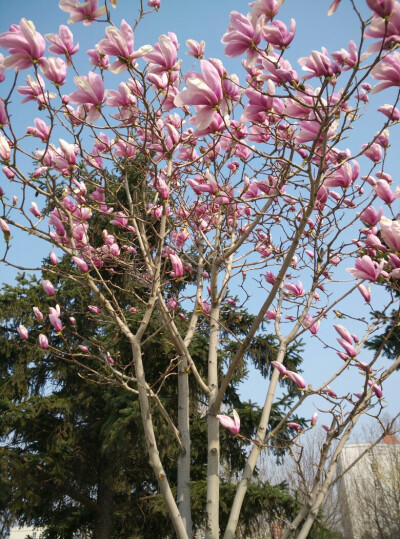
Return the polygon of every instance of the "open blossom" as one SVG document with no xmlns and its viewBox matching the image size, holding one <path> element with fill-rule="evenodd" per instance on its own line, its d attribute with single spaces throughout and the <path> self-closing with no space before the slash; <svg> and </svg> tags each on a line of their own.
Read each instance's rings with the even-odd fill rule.
<svg viewBox="0 0 400 539">
<path fill-rule="evenodd" d="M 201 65 L 202 74 L 194 73 L 189 74 L 185 80 L 189 89 L 185 89 L 176 96 L 174 100 L 175 105 L 179 107 L 183 107 L 187 105 L 194 105 L 197 113 L 195 117 L 196 125 L 198 129 L 207 129 L 213 120 L 216 109 L 220 106 L 222 107 L 221 113 L 225 115 L 226 109 L 223 102 L 223 95 L 220 76 L 215 66 L 210 61 L 202 60 Z"/>
<path fill-rule="evenodd" d="M 382 216 L 383 211 L 381 207 L 379 211 L 378 211 L 372 206 L 368 206 L 360 215 L 360 219 L 366 224 L 371 226 L 375 226 L 380 220 Z"/>
<path fill-rule="evenodd" d="M 49 320 L 51 324 L 57 332 L 61 332 L 61 331 L 63 328 L 62 323 L 59 317 L 55 314 L 51 313 L 50 315 L 49 313 Z"/>
<path fill-rule="evenodd" d="M 40 68 L 42 72 L 45 77 L 56 85 L 60 86 L 64 84 L 66 77 L 66 64 L 61 58 L 51 57 L 49 58 L 44 58 L 41 63 Z"/>
<path fill-rule="evenodd" d="M 263 34 L 264 38 L 272 47 L 276 49 L 280 49 L 284 50 L 290 44 L 293 39 L 295 34 L 296 24 L 295 20 L 292 17 L 290 24 L 289 31 L 285 24 L 281 21 L 275 20 L 270 24 L 263 29 Z"/>
<path fill-rule="evenodd" d="M 95 19 L 105 14 L 106 12 L 106 6 L 98 7 L 98 0 L 85 0 L 84 3 L 80 3 L 79 0 L 60 0 L 59 5 L 60 9 L 70 14 L 70 19 L 68 20 L 68 24 L 76 23 L 82 21 L 84 25 L 91 25 Z"/>
<path fill-rule="evenodd" d="M 105 98 L 104 84 L 101 76 L 93 72 L 89 72 L 87 77 L 85 76 L 79 76 L 74 78 L 74 82 L 78 87 L 80 89 L 69 95 L 69 103 L 86 105 L 88 112 L 88 116 L 87 118 L 89 122 L 95 122 L 101 115 L 100 110 Z"/>
<path fill-rule="evenodd" d="M 203 41 L 199 42 L 193 39 L 188 39 L 187 41 L 186 39 L 186 44 L 189 50 L 185 53 L 188 55 L 200 59 L 204 57 L 205 47 L 205 42 Z"/>
<path fill-rule="evenodd" d="M 314 335 L 317 333 L 320 325 L 320 320 L 317 320 L 317 322 L 314 322 L 314 320 L 312 316 L 308 314 L 307 314 L 304 319 L 302 323 L 303 327 L 310 330 L 310 332 Z"/>
<path fill-rule="evenodd" d="M 4 59 L 3 64 L 4 68 L 15 68 L 17 71 L 25 69 L 39 62 L 43 55 L 45 50 L 45 41 L 42 35 L 36 31 L 33 22 L 22 18 L 19 25 L 14 24 L 10 26 L 9 31 L 0 35 L 0 46 L 9 50 L 11 55 Z"/>
<path fill-rule="evenodd" d="M 371 76 L 374 78 L 382 81 L 373 88 L 372 93 L 376 93 L 382 90 L 392 86 L 400 86 L 400 53 L 394 52 L 384 57 L 371 71 Z"/>
<path fill-rule="evenodd" d="M 396 251 L 400 251 L 400 221 L 393 221 L 383 216 L 380 221 L 382 238 L 386 245 L 391 249 Z"/>
<path fill-rule="evenodd" d="M 46 104 L 49 99 L 53 99 L 56 97 L 54 93 L 44 92 L 45 87 L 45 83 L 42 77 L 37 73 L 37 80 L 30 75 L 26 77 L 27 86 L 19 86 L 17 90 L 19 94 L 27 96 L 20 102 L 23 103 L 30 101 L 36 101 L 40 106 Z"/>
<path fill-rule="evenodd" d="M 231 433 L 235 435 L 239 433 L 240 431 L 240 418 L 236 410 L 233 410 L 233 419 L 228 416 L 221 414 L 216 415 L 217 418 L 220 423 L 224 428 L 228 429 Z"/>
<path fill-rule="evenodd" d="M 396 190 L 394 195 L 392 192 L 389 183 L 384 179 L 379 179 L 373 187 L 374 190 L 377 196 L 383 200 L 388 204 L 392 204 L 395 200 L 395 199 L 400 197 L 400 193 L 398 187 Z"/>
<path fill-rule="evenodd" d="M 45 34 L 45 39 L 51 44 L 48 48 L 49 52 L 53 54 L 60 55 L 65 55 L 66 61 L 67 66 L 72 66 L 71 57 L 79 51 L 79 44 L 75 45 L 73 43 L 73 35 L 67 26 L 61 25 L 59 28 L 59 34 L 53 33 Z"/>
<path fill-rule="evenodd" d="M 301 281 L 298 281 L 298 284 L 292 283 L 285 284 L 284 288 L 291 294 L 300 297 L 304 294 L 304 290 L 303 285 Z"/>
<path fill-rule="evenodd" d="M 341 72 L 337 64 L 332 62 L 330 58 L 329 59 L 329 54 L 326 48 L 322 46 L 322 52 L 316 51 L 314 49 L 309 57 L 303 57 L 298 60 L 298 62 L 308 74 L 304 77 L 304 81 L 314 77 L 331 77 Z"/>
<path fill-rule="evenodd" d="M 230 15 L 230 19 L 227 31 L 220 41 L 225 45 L 225 54 L 229 57 L 237 57 L 247 52 L 247 65 L 253 65 L 258 57 L 257 47 L 262 39 L 263 31 L 263 19 L 262 17 L 252 22 L 249 16 L 245 16 L 233 10 Z"/>
<path fill-rule="evenodd" d="M 116 61 L 109 66 L 112 73 L 119 74 L 131 67 L 136 66 L 136 59 L 150 52 L 152 48 L 149 44 L 141 47 L 136 51 L 134 51 L 134 34 L 131 26 L 123 19 L 121 22 L 120 30 L 114 26 L 107 27 L 105 31 L 106 37 L 98 43 L 98 48 L 105 54 L 117 57 Z"/>
<path fill-rule="evenodd" d="M 371 281 L 377 281 L 382 271 L 384 261 L 381 261 L 379 265 L 376 261 L 373 261 L 369 256 L 365 255 L 361 258 L 357 259 L 355 264 L 355 268 L 349 268 L 345 269 L 350 273 L 356 278 L 361 279 L 365 279 Z"/>
<path fill-rule="evenodd" d="M 386 116 L 392 121 L 396 121 L 400 120 L 400 111 L 394 105 L 390 105 L 386 104 L 378 108 L 378 111 L 382 113 Z"/>
<path fill-rule="evenodd" d="M 177 40 L 177 36 L 173 32 L 169 32 L 168 35 L 161 35 L 153 50 L 145 54 L 145 60 L 149 62 L 148 75 L 149 80 L 155 82 L 154 78 L 150 77 L 162 78 L 165 77 L 166 85 L 173 83 L 177 80 L 181 62 L 178 58 L 178 54 L 179 44 Z"/>
</svg>

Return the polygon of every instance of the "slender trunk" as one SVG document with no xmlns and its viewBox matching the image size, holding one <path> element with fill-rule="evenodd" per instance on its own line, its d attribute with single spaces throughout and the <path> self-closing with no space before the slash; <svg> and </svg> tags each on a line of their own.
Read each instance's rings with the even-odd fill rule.
<svg viewBox="0 0 400 539">
<path fill-rule="evenodd" d="M 263 446 L 254 444 L 251 451 L 243 472 L 241 481 L 239 483 L 231 510 L 226 530 L 224 535 L 224 539 L 233 539 L 235 535 L 243 502 L 250 481 L 253 475 L 257 460 Z M 272 375 L 261 418 L 258 430 L 257 429 L 256 440 L 261 444 L 264 442 L 266 434 L 273 402 L 279 377 L 279 373 L 276 368 Z M 281 345 L 278 354 L 277 361 L 282 364 L 286 351 L 286 345 Z"/>
<path fill-rule="evenodd" d="M 131 341 L 132 351 L 135 364 L 135 368 L 142 421 L 144 429 L 150 465 L 158 481 L 159 488 L 164 500 L 178 539 L 187 539 L 188 536 L 177 505 L 173 495 L 164 469 L 159 454 L 152 421 L 149 397 L 146 388 L 146 382 L 140 346 L 136 341 Z"/>
<path fill-rule="evenodd" d="M 219 473 L 220 453 L 219 430 L 219 422 L 214 414 L 208 415 L 208 456 L 207 479 L 207 526 L 206 535 L 207 539 L 218 539 L 219 535 Z M 208 384 L 210 391 L 210 408 L 211 410 L 218 392 L 218 353 L 219 331 L 219 305 L 213 304 L 210 313 L 210 333 L 209 346 L 208 369 Z"/>
<path fill-rule="evenodd" d="M 179 452 L 178 459 L 177 484 L 177 504 L 188 536 L 192 536 L 191 500 L 190 497 L 190 448 L 191 444 L 189 422 L 189 404 L 190 400 L 189 389 L 188 365 L 187 358 L 182 357 L 179 365 L 178 374 L 178 428 L 182 446 Z"/>
</svg>

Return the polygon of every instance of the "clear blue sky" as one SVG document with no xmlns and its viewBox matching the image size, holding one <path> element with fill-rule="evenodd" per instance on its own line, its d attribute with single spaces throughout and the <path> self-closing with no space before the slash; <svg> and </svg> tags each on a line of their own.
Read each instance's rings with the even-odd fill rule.
<svg viewBox="0 0 400 539">
<path fill-rule="evenodd" d="M 145 44 L 154 44 L 160 34 L 173 31 L 177 34 L 186 68 L 190 67 L 191 59 L 184 54 L 186 38 L 206 41 L 206 56 L 223 58 L 223 46 L 220 41 L 227 28 L 230 11 L 235 10 L 245 14 L 249 11 L 247 2 L 242 0 L 163 0 L 160 12 L 149 15 L 135 33 L 135 48 Z M 278 17 L 288 25 L 293 17 L 297 23 L 296 35 L 287 57 L 301 74 L 296 58 L 307 55 L 314 49 L 320 50 L 323 45 L 331 51 L 346 47 L 351 38 L 357 42 L 360 32 L 359 23 L 351 9 L 349 0 L 344 0 L 336 14 L 328 18 L 326 13 L 332 0 L 286 0 Z M 59 9 L 56 0 L 18 0 L 11 2 L 2 1 L 0 5 L 0 32 L 6 31 L 11 23 L 18 23 L 22 16 L 33 21 L 38 31 L 43 34 L 58 31 L 59 24 L 66 24 L 68 15 Z M 305 353 L 305 367 L 307 382 L 317 386 L 332 369 L 332 365 L 341 365 L 333 351 L 324 351 L 321 344 L 311 339 Z M 86 74 L 90 67 L 85 51 L 99 41 L 104 35 L 104 24 L 96 24 L 86 27 L 79 23 L 70 27 L 81 47 L 78 64 L 80 74 Z M 40 258 L 48 254 L 49 246 L 43 246 L 33 239 L 17 236 L 13 244 L 19 247 L 13 251 L 13 259 L 19 264 L 32 267 L 40 264 Z M 118 0 L 118 8 L 112 12 L 114 23 L 124 18 L 132 24 L 137 14 L 138 1 L 133 0 Z M 364 122 L 359 134 L 355 133 L 350 144 L 355 151 L 359 148 L 366 133 L 370 136 L 377 130 L 373 122 L 379 117 L 371 112 L 368 122 Z M 260 384 L 251 374 L 250 381 L 243 388 L 243 394 L 247 397 L 260 402 L 265 392 L 266 382 Z M 398 388 L 400 374 L 396 374 L 384 387 L 384 392 L 388 397 L 393 412 L 399 408 Z M 35 115 L 35 106 L 28 105 L 15 111 L 15 118 L 22 131 L 26 128 L 25 118 L 30 115 L 30 126 Z M 356 380 L 349 376 L 342 388 L 333 388 L 339 393 L 358 391 L 363 380 L 358 374 Z M 242 76 L 241 59 L 224 59 L 225 66 L 231 73 L 235 72 Z M 13 280 L 14 273 L 9 269 L 0 266 L 0 282 Z M 321 325 L 321 336 L 333 342 L 331 324 Z M 393 151 L 394 156 L 388 163 L 393 166 L 391 172 L 396 182 L 398 177 L 397 152 Z M 6 92 L 11 78 L 8 73 L 8 80 L 0 86 L 1 95 Z M 392 150 L 399 146 L 399 135 L 392 137 Z M 310 416 L 314 410 L 310 401 L 303 412 Z M 360 0 L 359 5 L 365 15 L 369 12 L 364 6 L 365 2 Z M 72 91 L 73 85 L 65 86 L 64 93 Z M 380 293 L 379 287 L 373 287 L 376 295 Z M 21 73 L 21 83 L 26 74 Z M 3 179 L 1 185 L 7 185 Z"/>
</svg>

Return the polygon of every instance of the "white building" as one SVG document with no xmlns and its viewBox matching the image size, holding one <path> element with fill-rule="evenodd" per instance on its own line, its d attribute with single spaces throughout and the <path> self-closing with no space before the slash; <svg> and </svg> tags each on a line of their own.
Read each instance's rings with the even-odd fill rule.
<svg viewBox="0 0 400 539">
<path fill-rule="evenodd" d="M 338 490 L 344 536 L 345 539 L 389 539 L 400 538 L 400 444 L 396 437 L 391 435 L 385 437 L 382 442 L 367 452 L 364 456 L 360 457 L 369 447 L 369 443 L 347 444 L 344 448 L 338 460 L 337 472 L 339 476 L 344 473 L 338 483 Z M 359 458 L 357 463 L 345 473 L 346 469 Z"/>
<path fill-rule="evenodd" d="M 10 533 L 7 539 L 26 539 L 28 536 L 32 539 L 40 539 L 44 528 L 22 527 L 14 527 L 10 529 Z"/>
</svg>

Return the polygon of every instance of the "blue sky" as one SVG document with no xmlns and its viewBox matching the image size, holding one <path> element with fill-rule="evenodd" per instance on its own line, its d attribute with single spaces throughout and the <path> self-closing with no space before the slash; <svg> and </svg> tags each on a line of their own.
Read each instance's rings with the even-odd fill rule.
<svg viewBox="0 0 400 539">
<path fill-rule="evenodd" d="M 186 38 L 206 41 L 206 56 L 223 59 L 223 46 L 220 41 L 227 28 L 230 12 L 235 10 L 245 14 L 249 11 L 248 2 L 241 0 L 162 0 L 162 6 L 159 12 L 148 15 L 135 33 L 135 49 L 147 43 L 154 44 L 161 33 L 175 32 L 181 45 L 182 56 L 185 70 L 192 65 L 191 59 L 183 54 Z M 350 1 L 344 0 L 335 16 L 327 17 L 327 11 L 331 0 L 286 0 L 278 17 L 289 26 L 291 17 L 297 21 L 296 35 L 287 55 L 293 66 L 297 68 L 297 58 L 308 55 L 314 49 L 320 50 L 323 45 L 331 51 L 346 47 L 351 38 L 357 42 L 360 32 L 360 25 L 350 6 Z M 43 34 L 58 31 L 59 24 L 66 24 L 69 15 L 57 8 L 58 1 L 50 0 L 20 0 L 12 2 L 2 2 L 0 8 L 0 32 L 6 31 L 11 23 L 18 23 L 22 16 L 33 21 L 38 31 Z M 340 361 L 332 351 L 325 351 L 317 339 L 309 339 L 305 355 L 306 382 L 316 386 L 332 371 L 332 366 L 340 367 Z M 70 27 L 81 47 L 77 64 L 81 74 L 86 74 L 90 67 L 85 51 L 99 41 L 104 35 L 105 24 L 96 24 L 86 27 L 79 23 Z M 27 239 L 17 235 L 14 242 L 13 260 L 22 266 L 33 267 L 40 264 L 40 259 L 48 254 L 49 248 L 31 237 Z M 353 134 L 349 145 L 355 152 L 365 140 L 365 136 L 371 137 L 377 129 L 375 123 L 380 114 L 372 112 L 383 102 L 379 101 L 377 107 L 372 107 L 367 120 L 363 120 L 360 131 Z M 134 22 L 139 2 L 134 0 L 118 0 L 118 8 L 111 12 L 115 23 L 124 17 L 130 24 Z M 267 385 L 251 373 L 249 382 L 243 386 L 243 395 L 261 403 Z M 392 412 L 399 408 L 398 387 L 400 376 L 398 372 L 384 387 Z M 28 105 L 15 110 L 15 119 L 22 130 L 26 127 L 25 120 L 28 113 L 32 121 L 35 116 L 35 106 Z M 338 393 L 357 391 L 361 387 L 362 377 L 358 374 L 356 380 L 348 376 L 341 389 L 334 387 Z M 236 72 L 243 80 L 240 59 L 224 59 L 224 64 L 230 73 Z M 320 335 L 333 343 L 331 324 L 322 324 Z M 0 267 L 0 281 L 11 281 L 15 273 L 5 267 Z M 388 162 L 393 168 L 391 172 L 397 184 L 397 173 L 396 151 L 392 151 L 393 156 Z M 304 413 L 309 416 L 314 412 L 313 403 L 319 402 L 316 398 L 305 406 Z M 8 73 L 7 80 L 0 88 L 0 94 L 5 93 L 11 78 Z M 399 136 L 394 134 L 392 138 L 392 150 L 399 146 Z M 358 3 L 364 15 L 368 13 L 363 1 Z M 375 297 L 382 293 L 378 287 L 373 286 Z M 73 90 L 73 84 L 64 88 L 64 94 Z M 26 76 L 22 72 L 20 85 Z M 368 360 L 369 354 L 360 359 Z M 0 180 L 4 188 L 6 182 Z M 367 165 L 366 160 L 359 163 Z"/>
</svg>

